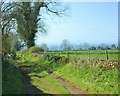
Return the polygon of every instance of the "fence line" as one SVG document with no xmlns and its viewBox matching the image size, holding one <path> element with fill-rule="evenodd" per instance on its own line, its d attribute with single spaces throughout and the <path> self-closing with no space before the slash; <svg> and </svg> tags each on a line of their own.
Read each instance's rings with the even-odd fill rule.
<svg viewBox="0 0 120 96">
<path fill-rule="evenodd" d="M 53 51 L 49 52 L 45 52 L 45 54 L 54 55 L 60 55 L 58 56 L 63 55 L 67 55 L 65 56 L 70 57 L 70 55 L 77 55 L 75 56 L 79 55 L 83 55 L 87 54 L 89 57 L 90 59 L 90 55 L 95 54 L 105 54 L 106 60 L 110 59 L 109 58 L 109 55 L 107 54 L 120 54 L 119 50 L 118 52 L 108 52 L 108 50 L 104 50 L 104 52 L 89 52 L 91 51 L 83 52 L 77 52 L 79 51 L 72 52 L 68 51 L 70 52 L 64 52 L 56 51 L 56 52 L 55 51 L 51 52 Z M 53 52 L 54 52 L 55 52 L 54 54 Z"/>
<path fill-rule="evenodd" d="M 87 52 L 89 53 L 76 53 L 70 52 L 66 53 L 62 52 L 58 52 L 54 53 L 50 52 L 45 52 L 45 54 L 79 54 L 77 55 L 84 54 L 107 54 L 105 53 L 112 54 L 120 54 L 120 52 L 110 52 L 106 51 L 108 52 L 103 52 L 93 53 Z"/>
</svg>

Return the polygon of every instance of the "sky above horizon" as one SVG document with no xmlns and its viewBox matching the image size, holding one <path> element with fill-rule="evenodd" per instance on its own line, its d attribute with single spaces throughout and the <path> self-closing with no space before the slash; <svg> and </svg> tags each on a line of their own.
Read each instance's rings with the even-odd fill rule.
<svg viewBox="0 0 120 96">
<path fill-rule="evenodd" d="M 47 24 L 47 35 L 38 35 L 36 39 L 36 44 L 39 45 L 42 43 L 44 43 L 48 45 L 48 46 L 55 45 L 60 45 L 63 40 L 66 39 L 72 44 L 86 43 L 84 42 L 86 42 L 93 45 L 105 43 L 106 44 L 113 44 L 113 43 L 117 44 L 118 42 L 118 3 L 116 2 L 67 2 L 67 4 L 69 7 L 68 13 L 67 16 L 62 17 L 61 19 L 54 16 L 51 17 L 45 14 L 45 15 L 42 16 L 45 17 L 45 24 Z M 64 3 L 63 1 L 62 3 Z"/>
</svg>

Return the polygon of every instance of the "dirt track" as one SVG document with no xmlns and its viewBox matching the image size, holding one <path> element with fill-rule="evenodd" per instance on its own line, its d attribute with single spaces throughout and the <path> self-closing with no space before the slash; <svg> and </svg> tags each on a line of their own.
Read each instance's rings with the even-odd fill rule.
<svg viewBox="0 0 120 96">
<path fill-rule="evenodd" d="M 100 94 L 96 95 L 98 94 L 90 94 L 82 89 L 78 86 L 77 86 L 66 80 L 61 77 L 58 76 L 51 71 L 47 68 L 44 66 L 37 64 L 36 63 L 29 60 L 26 60 L 32 63 L 34 63 L 34 65 L 41 68 L 54 78 L 59 81 L 66 90 L 68 90 L 68 91 L 70 94 L 70 96 L 89 96 L 87 95 L 92 96 L 100 96 Z M 22 76 L 23 80 L 23 81 L 25 89 L 25 94 L 38 94 L 44 96 L 44 95 L 47 96 L 67 96 L 64 94 L 47 94 L 40 90 L 41 89 L 36 88 L 36 86 L 32 85 L 31 86 L 30 80 L 31 82 L 31 78 L 27 75 L 26 71 L 26 67 L 32 67 L 30 66 L 18 66 L 22 69 L 21 67 L 23 67 L 22 73 L 23 77 Z M 112 94 L 108 94 L 108 96 L 117 96 L 119 95 Z M 69 96 L 69 94 L 67 95 Z"/>
<path fill-rule="evenodd" d="M 53 77 L 59 81 L 64 87 L 65 88 L 71 93 L 69 94 L 75 94 L 73 95 L 78 94 L 88 94 L 86 92 L 79 88 L 78 88 L 74 85 L 60 77 L 56 76 L 55 74 L 51 74 L 52 76 Z"/>
<path fill-rule="evenodd" d="M 64 88 L 68 90 L 70 94 L 74 94 L 72 95 L 76 96 L 76 94 L 88 94 L 87 92 L 80 88 L 81 87 L 76 86 L 68 81 L 67 81 L 61 77 L 60 77 L 56 75 L 51 71 L 49 70 L 45 67 L 35 63 L 36 62 L 31 62 L 33 63 L 37 66 L 41 67 L 43 70 L 44 70 L 54 78 L 58 80 L 64 87 Z M 77 96 L 78 96 L 79 95 L 77 95 Z"/>
<path fill-rule="evenodd" d="M 44 70 L 54 78 L 58 80 L 63 86 L 66 90 L 69 90 L 67 91 L 71 94 L 73 94 L 73 96 L 78 96 L 79 93 L 79 95 L 82 94 L 87 94 L 87 92 L 81 89 L 79 88 L 81 87 L 76 86 L 68 81 L 67 81 L 64 79 L 56 75 L 49 70 L 45 67 L 35 63 L 36 62 L 30 62 L 33 63 L 37 66 L 42 68 Z M 35 87 L 36 86 L 31 85 L 30 81 L 30 77 L 26 74 L 25 70 L 22 70 L 23 80 L 24 85 L 26 92 L 26 94 L 45 94 L 40 90 Z M 27 66 L 23 66 L 21 67 L 25 67 Z"/>
</svg>

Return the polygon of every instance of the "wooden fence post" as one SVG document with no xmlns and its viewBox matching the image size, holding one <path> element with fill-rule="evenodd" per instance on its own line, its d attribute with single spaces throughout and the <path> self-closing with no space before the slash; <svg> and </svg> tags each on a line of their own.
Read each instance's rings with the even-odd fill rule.
<svg viewBox="0 0 120 96">
<path fill-rule="evenodd" d="M 90 51 L 88 51 L 89 59 L 90 61 Z"/>
<path fill-rule="evenodd" d="M 108 61 L 108 51 L 106 49 L 106 58 Z"/>
<path fill-rule="evenodd" d="M 59 51 L 59 55 L 60 57 L 60 53 Z"/>
<path fill-rule="evenodd" d="M 77 49 L 76 51 L 76 57 L 77 55 Z"/>
<path fill-rule="evenodd" d="M 68 53 L 68 58 L 69 56 L 69 51 Z"/>
</svg>

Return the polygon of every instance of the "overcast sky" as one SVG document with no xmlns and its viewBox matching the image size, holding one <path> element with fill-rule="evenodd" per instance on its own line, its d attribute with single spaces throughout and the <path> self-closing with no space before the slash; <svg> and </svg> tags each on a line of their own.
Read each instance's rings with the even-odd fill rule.
<svg viewBox="0 0 120 96">
<path fill-rule="evenodd" d="M 114 43 L 117 44 L 118 40 L 118 3 L 116 2 L 67 2 L 68 6 L 69 6 L 69 10 L 67 14 L 68 16 L 63 17 L 60 21 L 57 17 L 52 16 L 51 18 L 50 16 L 46 17 L 46 15 L 42 15 L 45 17 L 45 22 L 47 25 L 47 35 L 43 36 L 40 35 L 37 37 L 36 44 L 39 45 L 42 43 L 46 43 L 48 46 L 57 44 L 57 45 L 61 44 L 62 40 L 66 39 L 70 41 L 73 44 L 77 44 L 87 42 L 90 44 L 99 44 L 103 43 L 110 44 Z M 63 1 L 62 3 L 64 3 Z"/>
</svg>

